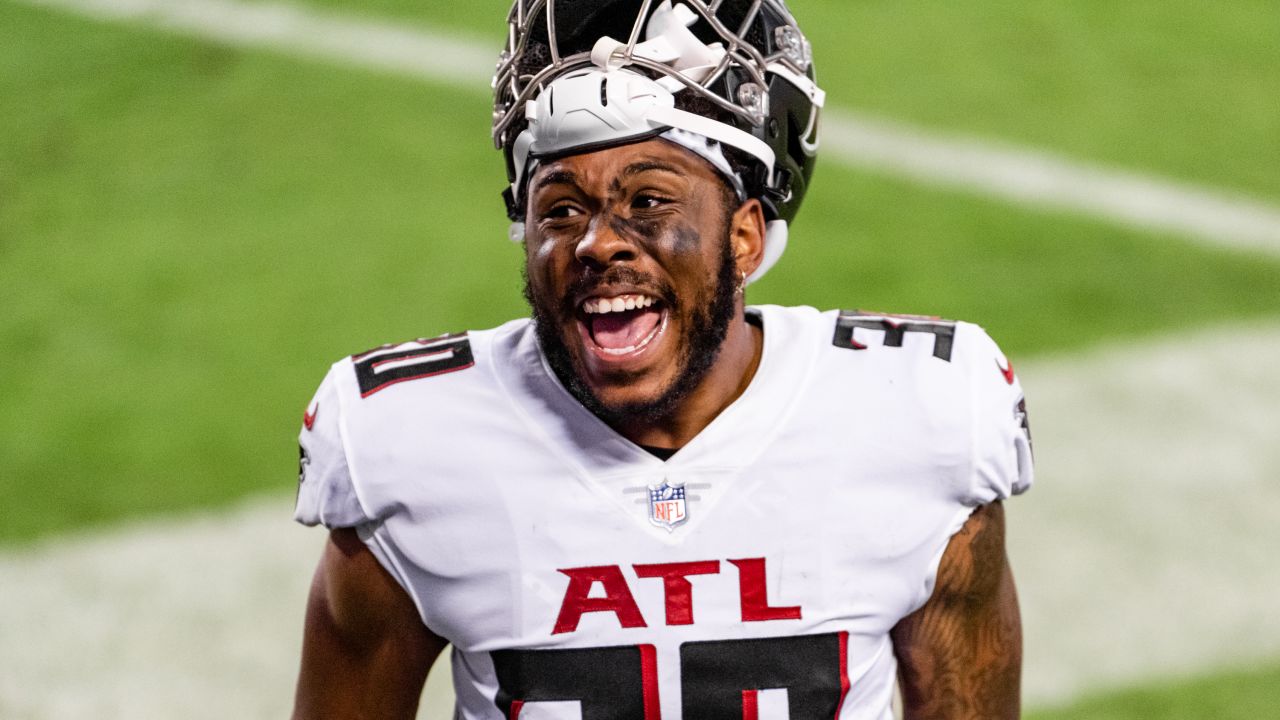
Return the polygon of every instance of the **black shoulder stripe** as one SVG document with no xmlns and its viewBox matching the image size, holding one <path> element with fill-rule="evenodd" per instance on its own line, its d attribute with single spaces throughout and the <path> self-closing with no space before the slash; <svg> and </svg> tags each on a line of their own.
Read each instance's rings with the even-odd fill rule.
<svg viewBox="0 0 1280 720">
<path fill-rule="evenodd" d="M 854 339 L 854 328 L 884 331 L 884 347 L 902 347 L 906 333 L 914 332 L 932 334 L 934 338 L 933 356 L 950 363 L 954 343 L 955 323 L 944 319 L 915 316 L 901 316 L 869 313 L 856 311 L 841 311 L 837 319 L 833 343 L 837 347 L 855 350 L 864 350 L 868 347 Z"/>
<path fill-rule="evenodd" d="M 366 398 L 390 385 L 434 376 L 466 369 L 474 365 L 474 358 L 468 337 L 464 334 L 383 346 L 353 357 L 353 362 L 362 398 Z"/>
</svg>

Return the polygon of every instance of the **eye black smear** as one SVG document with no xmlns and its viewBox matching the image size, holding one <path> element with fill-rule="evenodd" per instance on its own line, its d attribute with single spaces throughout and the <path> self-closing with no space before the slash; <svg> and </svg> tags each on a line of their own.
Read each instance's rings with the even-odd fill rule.
<svg viewBox="0 0 1280 720">
<path fill-rule="evenodd" d="M 652 220 L 646 220 L 635 218 L 623 218 L 611 216 L 608 221 L 610 229 L 616 234 L 634 243 L 646 243 L 654 240 L 659 228 L 659 222 Z"/>
<path fill-rule="evenodd" d="M 692 252 L 696 251 L 700 248 L 702 243 L 700 234 L 690 226 L 685 224 L 681 224 L 675 228 L 673 232 L 675 249 L 680 252 Z"/>
</svg>

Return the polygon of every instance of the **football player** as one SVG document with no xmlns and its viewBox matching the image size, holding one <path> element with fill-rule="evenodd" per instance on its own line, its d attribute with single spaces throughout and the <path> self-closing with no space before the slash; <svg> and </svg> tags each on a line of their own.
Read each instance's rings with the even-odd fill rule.
<svg viewBox="0 0 1280 720">
<path fill-rule="evenodd" d="M 908 718 L 1017 718 L 1022 639 L 1013 579 L 1005 556 L 1003 500 L 1032 484 L 1030 441 L 1019 380 L 994 343 L 975 325 L 914 317 L 745 304 L 746 287 L 779 260 L 814 167 L 824 95 L 816 84 L 810 46 L 781 0 L 516 0 L 496 76 L 494 139 L 506 157 L 512 238 L 524 244 L 529 317 L 489 330 L 387 345 L 335 363 L 308 407 L 301 436 L 304 464 L 295 518 L 331 529 L 309 598 L 295 718 L 411 718 L 432 661 L 451 645 L 457 718 L 687 719 L 780 717 L 888 720 L 897 684 Z"/>
</svg>

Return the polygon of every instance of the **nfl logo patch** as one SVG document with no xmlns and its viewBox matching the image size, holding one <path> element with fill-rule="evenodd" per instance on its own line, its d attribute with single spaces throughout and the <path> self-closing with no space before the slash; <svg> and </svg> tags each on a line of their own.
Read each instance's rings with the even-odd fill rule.
<svg viewBox="0 0 1280 720">
<path fill-rule="evenodd" d="M 649 486 L 649 519 L 652 524 L 667 529 L 670 533 L 676 527 L 685 523 L 688 518 L 685 487 L 683 483 L 673 485 L 664 480 L 660 486 Z"/>
</svg>

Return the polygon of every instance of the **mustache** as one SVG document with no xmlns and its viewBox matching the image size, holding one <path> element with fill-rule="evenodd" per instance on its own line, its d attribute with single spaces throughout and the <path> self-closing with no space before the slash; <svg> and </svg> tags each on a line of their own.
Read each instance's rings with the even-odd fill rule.
<svg viewBox="0 0 1280 720">
<path fill-rule="evenodd" d="M 567 288 L 560 309 L 563 317 L 575 317 L 578 310 L 576 298 L 615 286 L 644 288 L 646 292 L 659 298 L 667 307 L 676 307 L 676 296 L 674 290 L 669 284 L 659 281 L 651 275 L 626 266 L 614 266 L 602 272 L 584 275 L 571 282 Z"/>
</svg>

